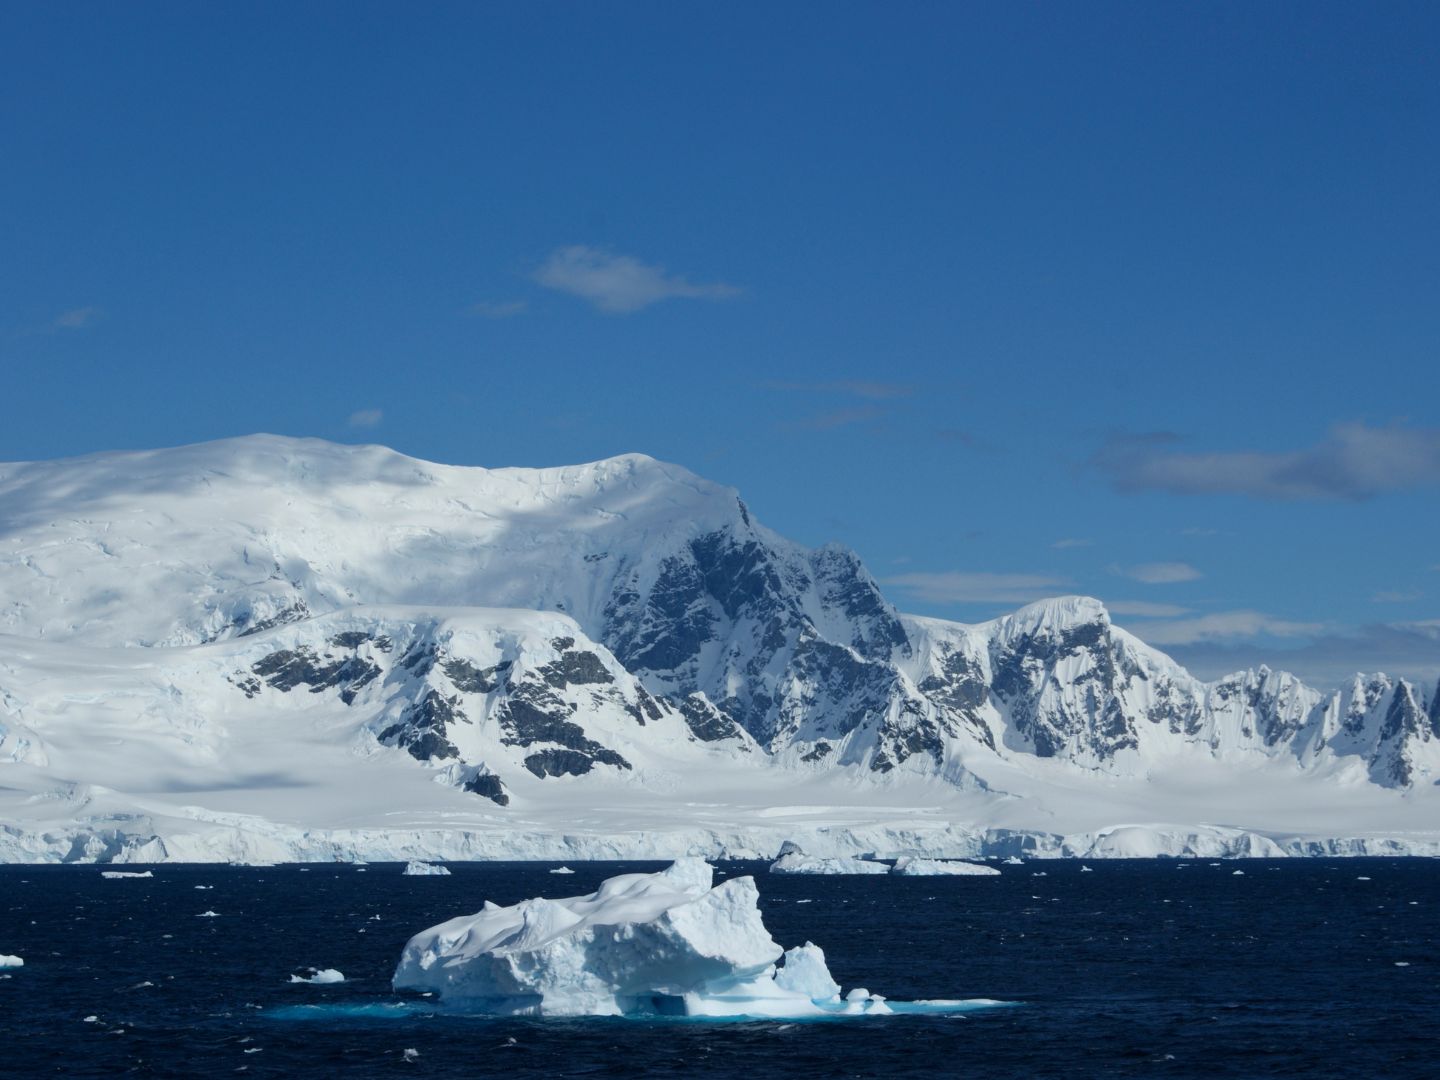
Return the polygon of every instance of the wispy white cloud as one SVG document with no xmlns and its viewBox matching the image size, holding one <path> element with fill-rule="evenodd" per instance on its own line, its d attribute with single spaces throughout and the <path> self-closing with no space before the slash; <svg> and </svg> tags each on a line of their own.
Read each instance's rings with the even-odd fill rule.
<svg viewBox="0 0 1440 1080">
<path fill-rule="evenodd" d="M 383 421 L 383 410 L 378 408 L 357 410 L 350 415 L 347 422 L 350 427 L 361 429 L 375 428 Z"/>
<path fill-rule="evenodd" d="M 1420 599 L 1423 595 L 1420 591 L 1383 590 L 1375 593 L 1371 598 L 1371 602 L 1379 604 L 1398 603 L 1409 603 Z"/>
<path fill-rule="evenodd" d="M 911 598 L 932 603 L 1008 603 L 1023 604 L 1053 596 L 1070 584 L 1066 579 L 1044 574 L 968 572 L 915 572 L 896 575 L 881 579 L 881 583 L 892 587 Z"/>
<path fill-rule="evenodd" d="M 1107 601 L 1104 606 L 1114 615 L 1148 618 L 1171 618 L 1189 614 L 1192 609 L 1180 605 L 1143 601 Z"/>
<path fill-rule="evenodd" d="M 52 328 L 60 330 L 81 329 L 92 325 L 104 315 L 103 310 L 95 306 L 86 306 L 65 311 L 58 315 L 51 323 Z"/>
<path fill-rule="evenodd" d="M 478 301 L 468 307 L 466 311 L 468 315 L 489 319 L 503 319 L 520 315 L 528 309 L 528 303 L 525 299 L 505 300 L 507 301 L 484 300 Z"/>
<path fill-rule="evenodd" d="M 1159 646 L 1192 644 L 1200 642 L 1230 642 L 1263 638 L 1299 638 L 1312 636 L 1326 631 L 1327 624 L 1280 619 L 1257 611 L 1239 610 L 1148 622 L 1138 634 L 1148 643 Z"/>
<path fill-rule="evenodd" d="M 1335 425 L 1324 440 L 1312 446 L 1290 451 L 1183 452 L 1175 449 L 1181 438 L 1170 432 L 1115 436 L 1090 460 L 1092 465 L 1109 475 L 1115 488 L 1122 492 L 1161 491 L 1179 495 L 1236 494 L 1265 499 L 1367 499 L 1383 492 L 1440 485 L 1440 429 L 1394 425 L 1381 427 L 1354 422 Z"/>
<path fill-rule="evenodd" d="M 1155 562 L 1128 566 L 1111 566 L 1110 572 L 1144 584 L 1170 584 L 1187 582 L 1200 579 L 1204 575 L 1191 565 L 1181 562 Z"/>
<path fill-rule="evenodd" d="M 1314 637 L 1286 639 L 1261 648 L 1251 641 L 1205 639 L 1190 645 L 1174 645 L 1172 655 L 1200 678 L 1213 678 L 1241 669 L 1255 667 L 1262 661 L 1276 668 L 1290 671 L 1312 686 L 1326 689 L 1347 683 L 1357 672 L 1384 672 L 1426 682 L 1440 676 L 1440 620 L 1403 623 L 1376 624 L 1350 628 L 1329 628 Z M 1137 629 L 1142 637 L 1150 641 L 1149 625 Z"/>
<path fill-rule="evenodd" d="M 617 314 L 636 312 L 664 300 L 680 298 L 715 300 L 729 299 L 740 294 L 740 288 L 724 283 L 694 283 L 683 277 L 669 273 L 661 266 L 644 263 L 632 256 L 616 254 L 584 245 L 572 245 L 554 251 L 533 275 L 535 281 L 545 287 L 584 299 L 601 311 Z"/>
<path fill-rule="evenodd" d="M 1062 550 L 1093 546 L 1094 540 L 1083 538 L 1062 538 L 1056 540 L 1050 544 L 1051 549 Z"/>
</svg>

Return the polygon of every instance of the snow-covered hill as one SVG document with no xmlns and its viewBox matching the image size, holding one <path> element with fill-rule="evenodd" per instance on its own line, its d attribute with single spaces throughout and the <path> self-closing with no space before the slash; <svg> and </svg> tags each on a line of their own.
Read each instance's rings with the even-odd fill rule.
<svg viewBox="0 0 1440 1080">
<path fill-rule="evenodd" d="M 975 627 L 897 613 L 852 551 L 836 546 L 807 550 L 758 525 L 735 492 L 639 454 L 556 470 L 435 466 L 382 448 L 258 436 L 190 447 L 0 467 L 0 858 L 169 858 L 766 853 L 795 838 L 811 852 L 961 855 L 1025 848 L 1093 854 L 1288 850 L 1440 850 L 1440 703 L 1412 684 L 1375 674 L 1328 695 L 1265 668 L 1205 684 L 1113 623 L 1099 602 L 1076 596 L 1047 601 Z"/>
</svg>

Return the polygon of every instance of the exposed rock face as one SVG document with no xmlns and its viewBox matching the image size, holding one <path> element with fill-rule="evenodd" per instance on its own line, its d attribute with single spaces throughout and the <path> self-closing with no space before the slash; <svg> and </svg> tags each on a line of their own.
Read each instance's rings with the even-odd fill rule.
<svg viewBox="0 0 1440 1080">
<path fill-rule="evenodd" d="M 268 652 L 229 679 L 248 699 L 272 692 L 287 694 L 302 688 L 313 694 L 333 693 L 343 707 L 362 705 L 381 716 L 374 739 L 433 766 L 455 763 L 448 781 L 505 807 L 511 801 L 500 772 L 519 767 L 537 778 L 585 775 L 600 766 L 629 772 L 632 763 L 589 728 L 598 716 L 639 729 L 649 723 L 667 723 L 678 733 L 689 722 L 673 707 L 656 699 L 597 646 L 574 637 L 519 633 L 501 626 L 481 638 L 439 631 L 432 625 L 410 625 L 379 631 L 348 630 Z M 716 730 L 728 724 L 721 738 L 744 737 L 727 716 L 712 707 L 706 721 Z M 291 634 L 304 636 L 310 624 L 297 624 Z M 541 616 L 541 624 L 564 624 L 566 620 Z"/>
</svg>

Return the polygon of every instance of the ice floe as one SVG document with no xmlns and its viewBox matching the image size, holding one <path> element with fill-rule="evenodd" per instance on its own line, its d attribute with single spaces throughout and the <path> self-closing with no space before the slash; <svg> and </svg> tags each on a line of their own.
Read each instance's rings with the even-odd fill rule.
<svg viewBox="0 0 1440 1080">
<path fill-rule="evenodd" d="M 136 879 L 149 878 L 153 878 L 153 872 L 149 871 L 139 872 L 115 871 L 101 871 L 101 877 L 107 879 L 123 879 L 132 878 Z"/>
<path fill-rule="evenodd" d="M 406 876 L 449 876 L 451 872 L 444 866 L 411 859 L 406 865 L 402 873 Z"/>
<path fill-rule="evenodd" d="M 292 983 L 317 984 L 333 984 L 345 982 L 345 976 L 338 970 L 333 968 L 319 969 L 308 967 L 309 975 L 292 974 L 288 980 Z"/>
<path fill-rule="evenodd" d="M 897 1003 L 859 988 L 844 994 L 829 972 L 821 948 L 809 942 L 785 952 L 763 925 L 754 879 L 740 876 L 715 885 L 712 867 L 698 858 L 685 858 L 657 873 L 612 876 L 590 895 L 557 899 L 534 898 L 506 908 L 487 903 L 478 914 L 453 919 L 415 935 L 404 949 L 392 981 L 396 989 L 435 993 L 448 1005 L 501 1015 L 701 1016 L 714 1018 L 864 1016 L 896 1012 L 953 1011 L 974 1006 Z"/>
<path fill-rule="evenodd" d="M 548 873 L 558 875 L 568 875 L 573 874 L 576 872 L 567 866 L 559 866 L 561 867 L 551 869 Z"/>
<path fill-rule="evenodd" d="M 868 859 L 847 857 L 831 858 L 821 858 L 809 856 L 799 851 L 790 851 L 781 855 L 769 868 L 772 873 L 819 875 L 868 875 L 888 874 L 891 868 L 888 864 Z"/>
<path fill-rule="evenodd" d="M 981 876 L 1000 876 L 1001 872 L 993 867 L 959 860 L 940 860 L 912 857 L 902 857 L 896 861 L 890 873 L 901 876 L 942 876 L 946 875 Z"/>
<path fill-rule="evenodd" d="M 24 966 L 24 962 L 21 957 L 14 955 L 0 954 L 0 969 L 9 968 L 18 968 Z"/>
</svg>

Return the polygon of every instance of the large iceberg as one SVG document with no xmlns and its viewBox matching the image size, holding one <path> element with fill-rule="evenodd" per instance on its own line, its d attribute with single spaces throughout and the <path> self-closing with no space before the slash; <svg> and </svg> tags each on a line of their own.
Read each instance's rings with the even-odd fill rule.
<svg viewBox="0 0 1440 1080">
<path fill-rule="evenodd" d="M 923 1007 L 892 1002 L 860 988 L 842 996 L 819 947 L 808 943 L 785 952 L 763 926 L 754 879 L 742 876 L 714 885 L 712 867 L 702 860 L 687 857 L 661 872 L 610 877 L 593 894 L 554 900 L 536 898 L 506 908 L 487 903 L 480 913 L 450 920 L 415 935 L 406 946 L 392 981 L 396 989 L 436 993 L 445 1003 L 488 1013 L 510 1015 L 637 1015 L 729 1017 L 817 1017 L 841 1015 L 880 1015 Z"/>
</svg>

